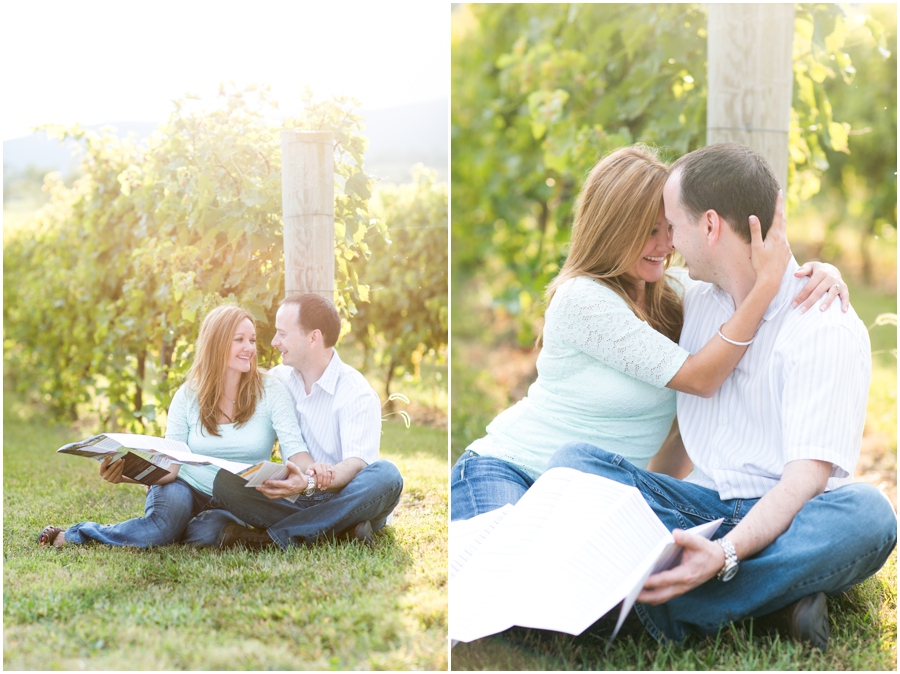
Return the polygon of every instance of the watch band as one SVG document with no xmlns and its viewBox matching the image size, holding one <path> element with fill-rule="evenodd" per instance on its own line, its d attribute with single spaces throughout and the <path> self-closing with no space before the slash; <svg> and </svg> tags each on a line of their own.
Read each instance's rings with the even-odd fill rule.
<svg viewBox="0 0 900 674">
<path fill-rule="evenodd" d="M 726 582 L 732 579 L 737 573 L 739 566 L 739 561 L 733 543 L 724 536 L 714 541 L 722 547 L 725 554 L 725 561 L 723 566 L 716 576 L 719 581 Z"/>
<path fill-rule="evenodd" d="M 307 489 L 303 493 L 304 496 L 311 496 L 316 490 L 316 480 L 314 476 L 309 475 L 307 476 L 308 484 Z"/>
</svg>

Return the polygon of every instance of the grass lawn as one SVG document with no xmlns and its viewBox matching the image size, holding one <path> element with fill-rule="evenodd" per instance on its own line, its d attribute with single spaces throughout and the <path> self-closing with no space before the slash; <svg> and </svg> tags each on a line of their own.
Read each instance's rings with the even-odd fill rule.
<svg viewBox="0 0 900 674">
<path fill-rule="evenodd" d="M 381 456 L 398 464 L 406 484 L 392 524 L 376 535 L 376 548 L 370 551 L 357 544 L 327 544 L 310 549 L 222 552 L 170 546 L 147 550 L 90 545 L 41 550 L 34 540 L 45 524 L 67 526 L 84 519 L 110 523 L 141 515 L 144 500 L 142 487 L 104 484 L 93 461 L 55 455 L 55 448 L 82 436 L 67 428 L 47 427 L 40 419 L 23 420 L 6 396 L 4 407 L 4 668 L 22 670 L 190 670 L 335 669 L 438 670 L 447 668 L 447 431 L 385 422 Z"/>
<path fill-rule="evenodd" d="M 518 628 L 467 644 L 457 644 L 451 651 L 452 670 L 675 670 L 690 671 L 731 670 L 896 671 L 897 603 L 896 550 L 879 573 L 840 597 L 828 598 L 831 621 L 831 638 L 827 653 L 823 654 L 806 646 L 774 636 L 753 636 L 750 626 L 724 628 L 717 637 L 695 638 L 680 646 L 660 645 L 646 635 L 636 642 L 632 638 L 616 639 L 609 651 L 605 651 L 607 640 L 588 631 L 577 637 L 553 632 Z"/>
</svg>

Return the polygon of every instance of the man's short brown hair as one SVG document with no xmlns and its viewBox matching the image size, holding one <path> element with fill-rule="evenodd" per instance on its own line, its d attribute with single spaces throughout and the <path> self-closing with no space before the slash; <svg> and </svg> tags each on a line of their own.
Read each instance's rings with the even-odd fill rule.
<svg viewBox="0 0 900 674">
<path fill-rule="evenodd" d="M 298 307 L 299 315 L 299 326 L 306 333 L 319 328 L 323 336 L 323 341 L 326 347 L 334 346 L 340 334 L 341 324 L 339 315 L 333 303 L 326 298 L 315 293 L 305 293 L 298 295 L 288 296 L 282 300 L 281 306 L 294 305 Z"/>
<path fill-rule="evenodd" d="M 713 144 L 684 155 L 673 164 L 671 171 L 680 170 L 681 205 L 695 220 L 708 210 L 714 210 L 731 225 L 732 229 L 747 243 L 751 241 L 748 220 L 751 215 L 756 215 L 759 219 L 764 238 L 772 222 L 779 184 L 770 166 L 762 156 L 745 146 L 729 142 Z"/>
</svg>

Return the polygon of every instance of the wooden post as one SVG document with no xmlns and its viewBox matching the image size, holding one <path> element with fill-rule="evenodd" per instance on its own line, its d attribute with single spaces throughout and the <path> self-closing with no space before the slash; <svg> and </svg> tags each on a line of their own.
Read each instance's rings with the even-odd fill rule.
<svg viewBox="0 0 900 674">
<path fill-rule="evenodd" d="M 285 296 L 307 292 L 314 292 L 334 301 L 335 260 L 334 255 L 334 142 L 332 132 L 286 130 L 281 132 L 285 281 Z"/>
<path fill-rule="evenodd" d="M 738 142 L 750 147 L 766 158 L 783 188 L 787 191 L 788 143 L 793 78 L 792 47 L 794 28 L 794 8 L 792 4 L 712 4 L 708 4 L 708 81 L 707 144 L 728 141 Z"/>
</svg>

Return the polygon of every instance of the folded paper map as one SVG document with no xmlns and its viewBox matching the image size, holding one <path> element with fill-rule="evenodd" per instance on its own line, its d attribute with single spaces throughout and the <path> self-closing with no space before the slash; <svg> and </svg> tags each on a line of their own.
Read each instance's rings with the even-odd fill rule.
<svg viewBox="0 0 900 674">
<path fill-rule="evenodd" d="M 468 520 L 450 522 L 450 639 L 467 642 L 506 630 L 515 625 L 578 635 L 621 602 L 622 606 L 613 639 L 650 574 L 677 565 L 682 550 L 636 488 L 568 468 L 555 468 L 545 472 L 515 505 Z M 709 539 L 721 523 L 720 519 L 690 530 Z M 542 586 L 553 587 L 551 592 L 538 591 Z"/>
</svg>

